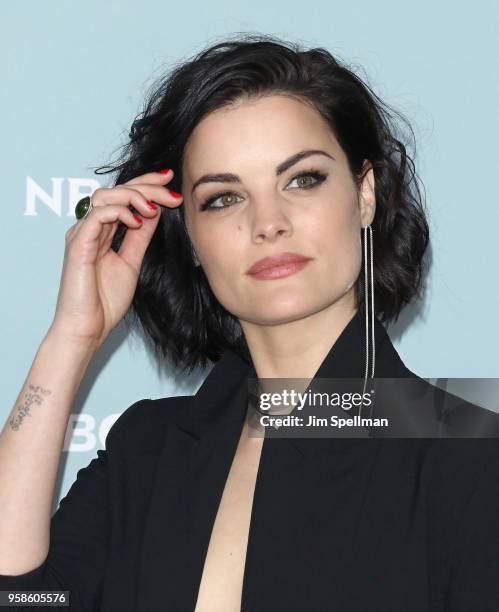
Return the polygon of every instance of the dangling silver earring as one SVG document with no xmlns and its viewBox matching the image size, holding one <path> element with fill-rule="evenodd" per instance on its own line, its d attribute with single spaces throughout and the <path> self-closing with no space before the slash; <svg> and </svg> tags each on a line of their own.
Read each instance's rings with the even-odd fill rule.
<svg viewBox="0 0 499 612">
<path fill-rule="evenodd" d="M 194 250 L 193 253 L 193 258 L 195 267 L 199 267 L 201 264 Z"/>
<path fill-rule="evenodd" d="M 366 343 L 365 376 L 363 390 L 364 394 L 366 388 L 369 370 L 369 354 L 370 350 L 369 345 L 371 344 L 372 357 L 371 364 L 371 370 L 370 377 L 374 379 L 375 365 L 375 345 L 374 322 L 374 290 L 373 267 L 373 260 L 374 256 L 373 249 L 373 244 L 372 227 L 369 225 L 363 229 L 364 259 L 364 282 L 365 304 L 365 323 Z M 371 320 L 369 326 L 369 296 L 371 304 Z M 367 237 L 368 229 L 369 231 L 369 252 L 368 254 Z M 362 400 L 359 410 L 359 417 L 361 412 L 363 404 L 363 395 Z M 370 268 L 370 272 L 368 275 L 368 264 Z"/>
</svg>

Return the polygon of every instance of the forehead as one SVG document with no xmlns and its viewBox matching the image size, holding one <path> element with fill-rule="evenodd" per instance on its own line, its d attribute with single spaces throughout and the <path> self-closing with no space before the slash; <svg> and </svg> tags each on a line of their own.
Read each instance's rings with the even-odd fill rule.
<svg viewBox="0 0 499 612">
<path fill-rule="evenodd" d="M 341 155 L 340 148 L 327 122 L 317 110 L 304 102 L 284 95 L 270 95 L 262 98 L 242 101 L 233 106 L 216 110 L 204 118 L 195 128 L 189 138 L 184 151 L 183 175 L 186 180 L 195 180 L 194 174 L 213 171 L 226 171 L 248 163 L 271 163 L 275 165 L 293 153 L 308 148 L 326 148 L 334 155 Z"/>
</svg>

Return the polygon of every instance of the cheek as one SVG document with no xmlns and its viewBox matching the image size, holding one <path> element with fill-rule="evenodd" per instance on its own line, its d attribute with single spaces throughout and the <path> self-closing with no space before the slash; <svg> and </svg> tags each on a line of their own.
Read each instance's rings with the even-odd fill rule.
<svg viewBox="0 0 499 612">
<path fill-rule="evenodd" d="M 342 259 L 346 256 L 350 256 L 353 250 L 358 248 L 358 238 L 359 216 L 356 202 L 337 199 L 329 199 L 321 202 L 315 210 L 315 214 L 310 210 L 303 217 L 299 225 L 301 231 L 305 233 L 308 241 L 316 245 L 319 254 L 334 255 Z"/>
<path fill-rule="evenodd" d="M 243 273 L 245 264 L 249 265 L 245 260 L 244 254 L 243 231 L 236 224 L 214 223 L 198 232 L 197 237 L 198 252 L 203 261 L 203 268 L 213 292 L 220 301 L 225 302 L 224 296 L 234 290 L 234 280 Z"/>
<path fill-rule="evenodd" d="M 321 203 L 320 208 L 316 208 L 317 214 L 309 214 L 302 219 L 303 223 L 300 228 L 304 233 L 312 255 L 319 259 L 318 272 L 321 286 L 327 287 L 327 291 L 337 295 L 342 295 L 351 289 L 360 271 L 362 259 L 362 253 L 360 233 L 360 220 L 357 202 L 350 192 L 347 197 L 339 198 L 329 198 Z"/>
</svg>

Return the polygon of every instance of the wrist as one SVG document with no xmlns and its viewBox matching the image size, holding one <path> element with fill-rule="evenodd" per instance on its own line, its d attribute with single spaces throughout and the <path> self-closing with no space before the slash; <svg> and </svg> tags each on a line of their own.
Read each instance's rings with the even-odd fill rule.
<svg viewBox="0 0 499 612">
<path fill-rule="evenodd" d="M 76 355 L 83 360 L 90 360 L 100 347 L 100 343 L 97 339 L 87 338 L 80 338 L 75 336 L 71 336 L 64 333 L 51 326 L 42 340 L 42 344 L 53 348 L 60 354 Z"/>
</svg>

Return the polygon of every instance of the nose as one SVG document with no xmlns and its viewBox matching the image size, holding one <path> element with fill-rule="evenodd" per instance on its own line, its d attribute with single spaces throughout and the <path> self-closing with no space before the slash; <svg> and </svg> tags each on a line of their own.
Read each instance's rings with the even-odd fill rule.
<svg viewBox="0 0 499 612">
<path fill-rule="evenodd" d="M 258 201 L 254 200 L 253 204 L 250 208 L 253 216 L 252 221 L 252 237 L 254 242 L 259 243 L 263 241 L 274 241 L 277 236 L 290 236 L 292 233 L 292 225 L 290 220 L 285 211 L 286 203 L 282 201 L 279 197 L 266 196 L 258 198 Z"/>
</svg>

